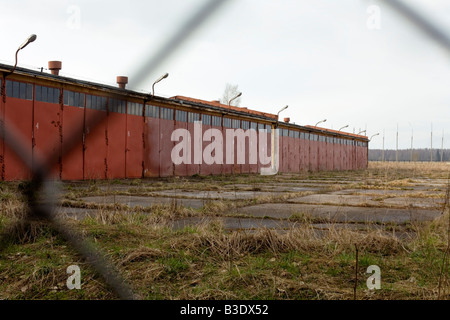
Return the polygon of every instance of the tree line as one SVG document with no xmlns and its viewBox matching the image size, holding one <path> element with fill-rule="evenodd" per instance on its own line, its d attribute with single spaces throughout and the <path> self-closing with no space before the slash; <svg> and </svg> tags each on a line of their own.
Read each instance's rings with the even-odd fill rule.
<svg viewBox="0 0 450 320">
<path fill-rule="evenodd" d="M 422 149 L 415 149 L 389 150 L 384 150 L 384 160 L 383 157 L 383 149 L 369 149 L 368 153 L 368 157 L 369 161 L 434 161 L 450 161 L 450 149 L 431 149 L 426 148 Z"/>
</svg>

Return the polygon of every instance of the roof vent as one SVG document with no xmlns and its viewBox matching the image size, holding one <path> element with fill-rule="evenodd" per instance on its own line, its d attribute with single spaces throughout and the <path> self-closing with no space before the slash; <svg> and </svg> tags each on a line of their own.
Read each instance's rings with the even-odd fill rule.
<svg viewBox="0 0 450 320">
<path fill-rule="evenodd" d="M 121 89 L 125 89 L 125 87 L 128 82 L 128 77 L 124 76 L 117 76 L 117 80 L 116 78 L 117 83 Z"/>
<path fill-rule="evenodd" d="M 287 118 L 284 118 L 284 122 L 289 123 L 290 122 L 290 118 L 289 117 L 285 117 Z"/>
<path fill-rule="evenodd" d="M 55 75 L 59 75 L 59 71 L 61 70 L 62 66 L 62 62 L 60 61 L 49 61 L 48 64 L 48 68 L 54 76 Z"/>
</svg>

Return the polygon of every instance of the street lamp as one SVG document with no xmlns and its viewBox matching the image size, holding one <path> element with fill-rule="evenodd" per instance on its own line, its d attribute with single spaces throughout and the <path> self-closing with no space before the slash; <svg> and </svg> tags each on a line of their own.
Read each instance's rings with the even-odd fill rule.
<svg viewBox="0 0 450 320">
<path fill-rule="evenodd" d="M 169 76 L 169 75 L 170 74 L 166 73 L 163 75 L 154 82 L 152 86 L 152 96 L 154 96 L 154 88 L 155 84 L 156 84 Z"/>
<path fill-rule="evenodd" d="M 358 136 L 360 133 L 366 132 L 366 130 L 365 130 L 358 132 Z"/>
<path fill-rule="evenodd" d="M 230 106 L 231 105 L 231 101 L 235 100 L 236 99 L 242 95 L 242 92 L 239 92 L 237 95 L 228 101 L 228 105 Z"/>
<path fill-rule="evenodd" d="M 346 125 L 342 127 L 337 131 L 341 131 L 343 129 L 348 127 L 350 125 Z"/>
<path fill-rule="evenodd" d="M 317 125 L 319 124 L 327 121 L 327 119 L 323 119 L 325 120 L 322 120 L 316 123 L 315 127 L 319 126 Z"/>
<path fill-rule="evenodd" d="M 15 70 L 17 65 L 18 59 L 18 53 L 21 49 L 25 48 L 28 44 L 36 40 L 37 36 L 35 34 L 31 34 L 25 41 L 25 42 L 20 45 L 15 54 L 15 64 L 13 68 L 8 74 L 8 75 L 13 73 Z"/>
<path fill-rule="evenodd" d="M 379 135 L 379 133 L 375 133 L 377 134 L 372 135 L 369 140 L 369 143 L 371 141 L 373 137 Z"/>
<path fill-rule="evenodd" d="M 282 109 L 278 111 L 277 116 L 277 126 L 278 128 L 278 123 L 279 115 L 281 112 L 288 108 L 288 105 L 286 105 L 286 106 L 282 108 Z"/>
</svg>

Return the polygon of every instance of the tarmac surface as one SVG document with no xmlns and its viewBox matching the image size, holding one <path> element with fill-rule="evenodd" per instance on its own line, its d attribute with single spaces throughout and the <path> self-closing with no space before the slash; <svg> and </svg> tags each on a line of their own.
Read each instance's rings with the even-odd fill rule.
<svg viewBox="0 0 450 320">
<path fill-rule="evenodd" d="M 170 227 L 177 228 L 218 220 L 227 230 L 256 230 L 262 228 L 281 230 L 287 230 L 307 220 L 317 229 L 326 229 L 330 227 L 348 227 L 358 229 L 365 228 L 369 225 L 376 226 L 382 224 L 405 224 L 432 220 L 440 216 L 442 212 L 447 181 L 442 179 L 421 179 L 396 187 L 385 188 L 375 185 L 361 185 L 360 181 L 336 178 L 331 179 L 265 183 L 249 183 L 205 184 L 205 189 L 190 189 L 188 184 L 168 184 L 166 188 L 164 183 L 158 183 L 158 190 L 146 190 L 146 186 L 125 184 L 101 185 L 97 188 L 105 195 L 81 197 L 78 200 L 86 204 L 105 205 L 117 204 L 126 205 L 131 209 L 136 207 L 151 208 L 158 205 L 184 207 L 194 210 L 194 216 L 177 218 L 169 222 Z M 99 209 L 95 208 L 91 209 L 63 206 L 57 211 L 75 219 L 97 214 Z M 214 204 L 217 200 L 227 209 L 218 216 L 208 214 L 206 205 Z M 83 188 L 83 183 L 74 188 Z M 152 213 L 150 208 L 147 212 Z"/>
</svg>

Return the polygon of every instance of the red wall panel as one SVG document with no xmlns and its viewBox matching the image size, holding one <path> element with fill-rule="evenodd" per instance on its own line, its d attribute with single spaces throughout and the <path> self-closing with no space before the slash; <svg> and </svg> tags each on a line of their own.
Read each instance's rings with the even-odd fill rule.
<svg viewBox="0 0 450 320">
<path fill-rule="evenodd" d="M 107 126 L 106 111 L 103 111 L 86 108 L 85 114 L 86 116 L 85 121 L 86 125 L 85 132 L 85 161 L 84 163 L 85 167 L 84 171 L 85 175 L 85 179 L 103 179 L 107 178 L 107 146 L 106 142 Z M 104 119 L 94 127 L 90 127 L 88 124 L 97 117 L 100 118 Z"/>
<path fill-rule="evenodd" d="M 108 165 L 107 175 L 107 179 L 124 178 L 126 175 L 125 163 L 126 159 L 126 151 L 127 118 L 125 113 L 109 112 L 107 124 L 107 141 L 108 145 L 107 152 L 107 167 Z"/>
<path fill-rule="evenodd" d="M 323 171 L 326 170 L 327 170 L 327 147 L 326 142 L 322 141 L 319 141 L 319 170 Z M 322 138 L 323 140 L 323 137 Z"/>
<path fill-rule="evenodd" d="M 14 127 L 20 135 L 21 143 L 27 152 L 26 159 L 30 165 L 32 162 L 32 144 L 33 112 L 33 101 L 25 100 L 11 97 L 7 97 L 4 106 L 5 131 L 9 131 L 9 127 Z M 4 174 L 5 180 L 22 180 L 31 178 L 31 171 L 23 160 L 16 156 L 16 155 L 9 146 L 5 144 L 4 147 L 4 160 L 5 172 Z"/>
<path fill-rule="evenodd" d="M 144 162 L 144 177 L 158 177 L 160 173 L 159 165 L 160 161 L 160 155 L 159 157 L 160 149 L 160 120 L 157 118 L 149 117 L 145 117 L 144 131 L 145 137 Z"/>
<path fill-rule="evenodd" d="M 81 180 L 84 178 L 83 169 L 84 155 L 83 148 L 84 116 L 85 109 L 71 106 L 64 106 L 63 113 L 63 123 L 62 130 L 63 134 L 62 151 L 62 180 Z M 77 143 L 69 151 L 68 147 L 69 139 L 73 139 L 76 136 Z"/>
<path fill-rule="evenodd" d="M 202 142 L 201 131 L 200 133 L 200 137 L 196 137 L 195 134 L 195 127 L 193 122 L 187 122 L 186 125 L 191 137 L 191 164 L 186 165 L 186 174 L 189 176 L 200 174 L 200 165 L 202 165 L 198 163 L 194 163 L 195 151 L 195 149 L 196 143 L 200 143 L 201 140 Z M 201 155 L 197 155 L 200 159 L 202 159 L 202 153 Z M 200 140 L 197 142 L 195 141 L 196 138 Z"/>
<path fill-rule="evenodd" d="M 58 158 L 53 158 L 57 162 L 52 165 L 49 178 L 54 179 L 61 179 L 60 169 L 62 169 L 60 161 L 61 161 L 61 141 L 62 127 L 61 116 L 62 110 L 59 104 L 36 101 L 34 103 L 34 141 L 35 143 L 33 149 L 33 167 L 37 159 L 41 159 L 45 161 L 49 156 L 57 155 Z"/>
<path fill-rule="evenodd" d="M 139 178 L 143 176 L 143 161 L 144 149 L 143 151 L 144 143 L 144 120 L 142 116 L 139 116 L 127 114 L 126 135 L 126 178 Z"/>
<path fill-rule="evenodd" d="M 187 174 L 187 166 L 189 166 L 189 164 L 183 163 L 179 164 L 174 164 L 174 174 L 177 176 L 186 176 Z M 187 130 L 187 122 L 181 121 L 176 121 L 174 125 L 174 129 L 176 130 L 181 129 Z M 178 145 L 179 143 L 184 144 L 187 142 L 183 140 L 186 138 L 186 139 L 189 137 L 183 137 L 178 141 L 173 141 L 174 145 Z M 192 143 L 191 145 L 191 156 L 193 151 L 192 148 Z M 184 152 L 188 152 L 188 150 L 184 150 Z M 192 163 L 192 156 L 190 160 Z M 191 135 L 191 141 L 193 137 Z"/>
<path fill-rule="evenodd" d="M 223 174 L 232 174 L 234 169 L 234 165 L 233 164 L 236 159 L 236 154 L 234 150 L 234 156 L 233 163 L 227 163 L 227 140 L 226 131 L 231 128 L 222 127 L 223 143 L 224 147 L 223 158 L 223 164 L 224 162 L 222 169 Z M 233 144 L 233 147 L 235 151 L 235 144 Z M 231 151 L 229 150 L 228 150 L 229 152 Z"/>
<path fill-rule="evenodd" d="M 202 163 L 200 166 L 200 167 L 199 171 L 201 175 L 210 175 L 214 173 L 214 169 L 213 169 L 212 165 L 210 165 L 206 164 L 204 160 L 203 153 L 205 149 L 211 142 L 207 141 L 203 141 L 203 137 L 206 131 L 210 129 L 211 129 L 211 125 L 202 124 Z"/>
<path fill-rule="evenodd" d="M 171 141 L 171 135 L 175 128 L 174 124 L 174 120 L 160 119 L 160 155 L 159 153 L 160 159 L 160 176 L 163 177 L 173 176 L 174 172 L 174 166 L 173 162 L 171 158 L 171 153 L 175 143 Z"/>
</svg>

